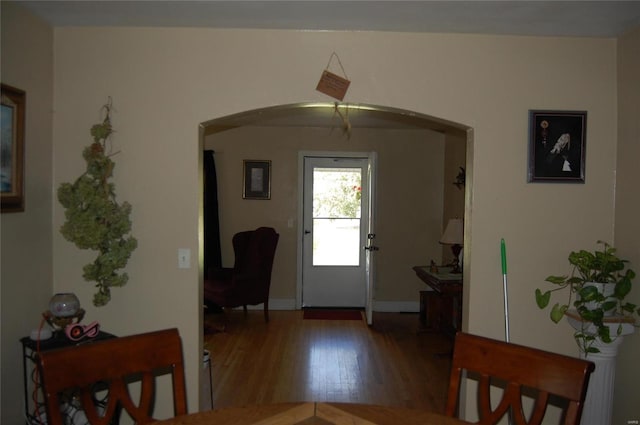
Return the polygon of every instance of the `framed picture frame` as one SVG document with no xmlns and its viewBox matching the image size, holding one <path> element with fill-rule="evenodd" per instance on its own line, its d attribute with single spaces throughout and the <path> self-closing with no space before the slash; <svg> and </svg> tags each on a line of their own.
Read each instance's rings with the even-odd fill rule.
<svg viewBox="0 0 640 425">
<path fill-rule="evenodd" d="M 528 182 L 585 183 L 586 131 L 587 111 L 579 111 L 529 110 L 529 117 Z"/>
<path fill-rule="evenodd" d="M 271 160 L 243 160 L 243 199 L 248 199 L 269 200 L 271 196 L 270 186 L 271 180 Z"/>
<path fill-rule="evenodd" d="M 26 93 L 22 90 L 1 83 L 1 102 L 0 111 L 2 124 L 0 138 L 0 208 L 2 212 L 19 212 L 24 211 L 24 159 L 25 115 Z"/>
</svg>

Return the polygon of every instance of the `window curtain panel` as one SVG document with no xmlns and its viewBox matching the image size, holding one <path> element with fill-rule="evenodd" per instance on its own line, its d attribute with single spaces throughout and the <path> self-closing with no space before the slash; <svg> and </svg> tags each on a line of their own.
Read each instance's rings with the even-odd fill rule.
<svg viewBox="0 0 640 425">
<path fill-rule="evenodd" d="M 207 278 L 210 269 L 222 268 L 219 217 L 219 209 L 216 172 L 214 154 L 214 150 L 205 150 L 203 159 L 204 175 L 204 277 Z"/>
</svg>

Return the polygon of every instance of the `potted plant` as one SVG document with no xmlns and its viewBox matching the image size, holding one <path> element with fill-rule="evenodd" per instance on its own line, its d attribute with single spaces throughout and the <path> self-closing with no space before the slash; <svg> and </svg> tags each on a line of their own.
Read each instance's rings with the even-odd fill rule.
<svg viewBox="0 0 640 425">
<path fill-rule="evenodd" d="M 622 331 L 622 323 L 635 322 L 634 313 L 640 315 L 640 310 L 636 304 L 624 301 L 631 290 L 635 272 L 627 267 L 628 261 L 617 257 L 615 248 L 603 241 L 598 241 L 602 246 L 602 250 L 597 249 L 592 252 L 584 250 L 570 252 L 568 260 L 573 267 L 570 276 L 548 276 L 545 280 L 557 287 L 543 292 L 537 288 L 535 292 L 536 303 L 541 310 L 548 306 L 553 292 L 567 291 L 567 303 L 555 303 L 550 312 L 550 319 L 557 324 L 568 312 L 571 305 L 583 326 L 573 334 L 579 347 L 586 354 L 600 352 L 594 344 L 598 339 L 605 344 L 611 343 Z M 618 323 L 617 329 L 615 335 L 611 334 L 611 323 Z"/>
<path fill-rule="evenodd" d="M 83 273 L 84 280 L 96 282 L 97 291 L 92 301 L 95 306 L 104 306 L 111 300 L 110 288 L 126 285 L 129 275 L 117 271 L 125 267 L 132 252 L 137 246 L 137 240 L 129 234 L 131 230 L 131 205 L 126 202 L 118 204 L 115 194 L 115 185 L 110 181 L 113 176 L 114 163 L 111 158 L 114 154 L 109 154 L 107 143 L 113 131 L 110 118 L 112 106 L 110 100 L 103 108 L 105 115 L 103 122 L 95 125 L 91 128 L 93 143 L 83 149 L 83 156 L 87 164 L 85 172 L 72 183 L 62 183 L 58 190 L 58 200 L 65 209 L 65 221 L 60 230 L 64 238 L 74 243 L 78 248 L 95 250 L 99 253 L 94 262 L 84 266 Z"/>
</svg>

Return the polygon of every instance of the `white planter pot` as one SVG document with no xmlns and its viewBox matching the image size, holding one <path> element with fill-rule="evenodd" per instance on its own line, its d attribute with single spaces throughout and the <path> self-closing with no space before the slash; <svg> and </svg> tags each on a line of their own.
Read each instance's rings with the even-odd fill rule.
<svg viewBox="0 0 640 425">
<path fill-rule="evenodd" d="M 597 288 L 600 293 L 606 297 L 605 302 L 616 299 L 612 297 L 615 291 L 615 284 L 611 283 L 585 282 L 584 285 L 585 287 L 592 286 Z M 585 303 L 585 307 L 591 310 L 599 308 L 600 303 L 594 302 Z M 615 312 L 615 309 L 604 312 L 604 316 L 613 316 Z"/>
<path fill-rule="evenodd" d="M 581 421 L 581 425 L 611 425 L 614 390 L 616 357 L 624 336 L 632 334 L 634 330 L 633 322 L 621 317 L 617 318 L 613 316 L 605 321 L 610 330 L 610 335 L 617 335 L 618 329 L 621 328 L 621 334 L 615 338 L 612 343 L 606 344 L 598 339 L 593 346 L 599 349 L 601 353 L 590 353 L 586 355 L 581 351 L 581 357 L 595 363 L 595 369 L 590 378 Z M 569 311 L 566 316 L 568 321 L 574 329 L 588 333 L 596 334 L 596 328 L 591 324 L 584 327 L 576 311 Z"/>
</svg>

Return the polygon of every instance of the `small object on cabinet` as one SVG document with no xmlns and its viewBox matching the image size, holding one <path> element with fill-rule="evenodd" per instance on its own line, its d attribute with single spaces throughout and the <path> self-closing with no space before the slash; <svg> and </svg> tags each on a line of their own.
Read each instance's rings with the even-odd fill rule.
<svg viewBox="0 0 640 425">
<path fill-rule="evenodd" d="M 85 338 L 93 338 L 97 336 L 99 332 L 100 327 L 99 322 L 95 321 L 87 325 L 82 325 L 77 323 L 66 326 L 65 333 L 68 338 L 73 341 L 79 341 Z"/>
<path fill-rule="evenodd" d="M 432 259 L 430 262 L 430 272 L 433 273 L 438 273 L 438 268 L 436 264 Z"/>
</svg>

